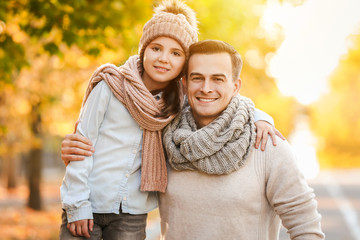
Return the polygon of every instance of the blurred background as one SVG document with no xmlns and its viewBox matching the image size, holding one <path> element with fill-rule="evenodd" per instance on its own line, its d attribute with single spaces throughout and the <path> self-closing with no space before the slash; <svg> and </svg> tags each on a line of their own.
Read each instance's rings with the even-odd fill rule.
<svg viewBox="0 0 360 240">
<path fill-rule="evenodd" d="M 222 0 L 186 0 L 187 4 L 196 11 L 199 22 L 199 39 L 220 39 L 232 44 L 243 56 L 244 66 L 241 74 L 242 84 L 241 94 L 252 98 L 258 108 L 268 113 L 274 118 L 276 126 L 290 142 L 299 156 L 299 166 L 315 191 L 323 219 L 322 224 L 328 240 L 360 240 L 360 230 L 360 64 L 360 2 L 356 0 Z M 143 0 L 76 0 L 1 0 L 0 5 L 0 234 L 2 239 L 58 239 L 61 210 L 59 188 L 65 168 L 60 158 L 60 149 L 62 138 L 73 130 L 89 78 L 95 69 L 102 64 L 109 62 L 120 65 L 131 55 L 136 54 L 143 25 L 152 15 L 152 8 L 161 1 Z M 150 214 L 147 239 L 158 239 L 159 230 L 158 215 L 156 211 Z M 281 239 L 289 239 L 282 228 Z"/>
</svg>

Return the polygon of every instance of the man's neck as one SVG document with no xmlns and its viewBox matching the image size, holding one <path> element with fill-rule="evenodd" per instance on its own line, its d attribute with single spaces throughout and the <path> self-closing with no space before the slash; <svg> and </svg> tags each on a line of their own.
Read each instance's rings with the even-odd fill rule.
<svg viewBox="0 0 360 240">
<path fill-rule="evenodd" d="M 197 119 L 194 115 L 195 122 L 197 126 L 197 129 L 200 129 L 210 124 L 213 120 L 211 119 Z"/>
</svg>

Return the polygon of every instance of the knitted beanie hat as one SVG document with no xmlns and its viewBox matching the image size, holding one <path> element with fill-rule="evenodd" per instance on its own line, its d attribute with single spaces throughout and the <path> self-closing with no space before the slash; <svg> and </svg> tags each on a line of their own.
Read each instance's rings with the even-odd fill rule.
<svg viewBox="0 0 360 240">
<path fill-rule="evenodd" d="M 179 0 L 166 0 L 161 4 L 155 8 L 153 17 L 144 25 L 143 32 L 139 45 L 139 50 L 140 60 L 142 64 L 145 49 L 150 42 L 156 38 L 163 36 L 170 37 L 176 40 L 182 47 L 187 54 L 189 46 L 193 43 L 198 41 L 198 33 L 196 16 L 194 11 L 183 2 Z"/>
</svg>

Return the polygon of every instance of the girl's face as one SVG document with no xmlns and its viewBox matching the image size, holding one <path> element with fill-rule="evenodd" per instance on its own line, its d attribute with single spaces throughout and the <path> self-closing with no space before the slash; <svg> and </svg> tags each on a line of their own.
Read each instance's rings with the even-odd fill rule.
<svg viewBox="0 0 360 240">
<path fill-rule="evenodd" d="M 165 88 L 171 80 L 175 79 L 182 71 L 185 63 L 185 53 L 183 49 L 179 43 L 175 40 L 169 37 L 158 37 L 151 42 L 145 49 L 144 54 L 143 64 L 144 68 L 143 79 L 145 85 L 149 91 Z"/>
</svg>

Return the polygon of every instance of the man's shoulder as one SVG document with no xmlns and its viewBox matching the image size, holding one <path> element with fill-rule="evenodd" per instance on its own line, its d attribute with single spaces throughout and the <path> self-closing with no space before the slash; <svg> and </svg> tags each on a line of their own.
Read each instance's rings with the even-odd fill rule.
<svg viewBox="0 0 360 240">
<path fill-rule="evenodd" d="M 267 141 L 265 151 L 269 151 L 280 150 L 280 151 L 284 149 L 291 148 L 290 144 L 289 143 L 287 140 L 284 140 L 277 136 L 275 136 L 276 138 L 276 144 L 274 147 L 273 142 L 273 141 L 271 137 L 269 136 Z M 263 140 L 261 140 L 260 146 Z M 259 146 L 259 150 L 261 151 Z"/>
<path fill-rule="evenodd" d="M 287 158 L 294 158 L 295 156 L 293 149 L 287 140 L 282 140 L 280 137 L 276 136 L 276 144 L 274 147 L 273 142 L 271 137 L 269 137 L 266 146 L 265 151 L 262 151 L 259 146 L 259 148 L 255 150 L 257 151 L 264 152 L 262 153 L 266 156 L 267 160 L 268 161 L 272 159 Z M 270 159 L 267 158 L 272 158 Z"/>
</svg>

